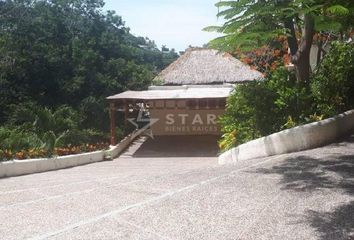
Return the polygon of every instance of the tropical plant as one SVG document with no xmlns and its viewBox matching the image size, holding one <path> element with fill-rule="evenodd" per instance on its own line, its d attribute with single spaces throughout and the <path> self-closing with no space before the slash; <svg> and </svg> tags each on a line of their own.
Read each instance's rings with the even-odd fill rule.
<svg viewBox="0 0 354 240">
<path fill-rule="evenodd" d="M 354 108 L 354 44 L 337 42 L 334 42 L 329 52 L 325 57 L 317 73 L 313 78 L 311 82 L 312 91 L 316 101 L 316 106 L 319 112 L 325 116 L 329 117 L 347 110 Z"/>
<path fill-rule="evenodd" d="M 220 1 L 215 5 L 222 10 L 217 15 L 225 19 L 225 23 L 221 26 L 213 26 L 205 28 L 206 31 L 217 31 L 225 35 L 210 42 L 211 47 L 223 48 L 233 52 L 237 48 L 249 50 L 268 44 L 279 36 L 286 36 L 291 56 L 291 61 L 295 66 L 296 77 L 299 81 L 308 82 L 310 77 L 310 51 L 315 33 L 329 33 L 342 39 L 349 36 L 345 34 L 351 31 L 354 21 L 354 2 L 342 0 L 294 0 L 272 1 L 262 1 L 244 0 L 240 1 Z M 320 47 L 318 51 L 324 51 Z"/>
<path fill-rule="evenodd" d="M 299 124 L 314 121 L 309 117 L 313 112 L 313 99 L 311 93 L 307 87 L 300 82 L 296 81 L 295 76 L 290 73 L 284 68 L 280 67 L 270 74 L 264 81 L 252 82 L 245 84 L 239 85 L 228 99 L 227 104 L 226 113 L 219 119 L 222 127 L 223 136 L 219 142 L 220 149 L 226 150 L 234 146 L 259 137 L 264 136 L 283 129 L 292 127 Z"/>
<path fill-rule="evenodd" d="M 9 151 L 15 152 L 19 151 L 23 149 L 38 148 L 43 144 L 42 140 L 38 137 L 38 135 L 32 132 L 27 132 L 23 130 L 16 128 L 14 128 L 0 127 L 0 149 L 4 151 L 8 150 Z"/>
</svg>

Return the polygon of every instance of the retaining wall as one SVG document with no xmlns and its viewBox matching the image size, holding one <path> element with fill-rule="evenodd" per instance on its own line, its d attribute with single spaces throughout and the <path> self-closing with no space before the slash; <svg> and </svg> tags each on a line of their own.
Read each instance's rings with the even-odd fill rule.
<svg viewBox="0 0 354 240">
<path fill-rule="evenodd" d="M 354 133 L 354 109 L 341 114 L 321 121 L 303 125 L 272 134 L 268 136 L 256 139 L 240 145 L 239 146 L 225 152 L 219 156 L 219 164 L 230 164 L 249 159 L 258 158 L 304 150 L 319 147 L 333 142 L 342 137 Z"/>
<path fill-rule="evenodd" d="M 136 133 L 133 133 L 124 138 L 119 144 L 115 146 L 111 146 L 109 150 L 92 152 L 80 154 L 64 156 L 49 158 L 33 159 L 23 160 L 14 160 L 10 161 L 0 162 L 0 178 L 4 177 L 8 177 L 42 172 L 66 168 L 72 167 L 105 160 L 113 159 L 122 153 L 130 144 L 137 137 L 140 135 L 140 132 Z"/>
</svg>

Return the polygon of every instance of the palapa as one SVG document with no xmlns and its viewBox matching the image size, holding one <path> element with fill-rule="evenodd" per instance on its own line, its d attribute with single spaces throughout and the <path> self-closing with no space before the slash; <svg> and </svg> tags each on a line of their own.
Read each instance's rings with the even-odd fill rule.
<svg viewBox="0 0 354 240">
<path fill-rule="evenodd" d="M 154 80 L 163 84 L 164 85 L 185 85 L 208 84 L 239 83 L 241 83 L 249 81 L 262 79 L 263 75 L 246 64 L 235 58 L 231 54 L 212 49 L 200 48 L 190 48 L 181 56 L 160 73 Z"/>
</svg>

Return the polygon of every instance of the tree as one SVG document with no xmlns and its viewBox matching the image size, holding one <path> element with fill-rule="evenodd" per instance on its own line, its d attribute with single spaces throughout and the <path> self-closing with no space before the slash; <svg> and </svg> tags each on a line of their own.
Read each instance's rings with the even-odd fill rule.
<svg viewBox="0 0 354 240">
<path fill-rule="evenodd" d="M 71 106 L 77 110 L 87 98 L 94 99 L 103 104 L 102 109 L 106 106 L 105 97 L 128 89 L 137 90 L 147 88 L 156 73 L 178 57 L 177 56 L 159 51 L 153 41 L 142 37 L 137 37 L 131 34 L 120 16 L 116 15 L 114 11 L 102 12 L 103 0 L 0 0 L 0 124 L 6 122 L 12 111 L 22 102 L 32 102 L 43 107 L 56 108 L 64 104 Z M 93 124 L 96 119 L 92 119 Z"/>
<path fill-rule="evenodd" d="M 291 56 L 291 61 L 294 65 L 297 78 L 300 81 L 305 82 L 309 81 L 310 73 L 310 63 L 309 56 L 315 33 L 328 35 L 330 33 L 341 39 L 346 38 L 346 32 L 352 30 L 354 20 L 354 2 L 343 0 L 276 0 L 272 1 L 258 0 L 238 0 L 234 1 L 221 1 L 215 5 L 223 10 L 217 14 L 225 19 L 225 23 L 221 26 L 213 26 L 205 28 L 206 31 L 217 31 L 225 35 L 210 42 L 211 47 L 225 48 L 230 51 L 234 51 L 235 48 L 248 49 L 267 44 L 281 34 L 286 36 Z"/>
</svg>

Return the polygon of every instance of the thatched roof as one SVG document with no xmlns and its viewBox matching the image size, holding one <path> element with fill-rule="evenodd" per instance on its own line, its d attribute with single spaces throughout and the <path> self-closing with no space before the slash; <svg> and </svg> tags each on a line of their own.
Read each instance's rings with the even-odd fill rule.
<svg viewBox="0 0 354 240">
<path fill-rule="evenodd" d="M 107 100 L 150 100 L 173 99 L 202 99 L 223 98 L 227 98 L 235 87 L 231 85 L 209 86 L 211 85 L 205 86 L 189 86 L 167 87 L 153 87 L 148 90 L 144 91 L 128 91 L 108 97 Z"/>
<path fill-rule="evenodd" d="M 160 73 L 155 79 L 155 81 L 160 81 L 165 85 L 177 85 L 202 84 L 237 83 L 259 79 L 263 77 L 261 73 L 252 69 L 247 65 L 243 63 L 229 54 L 212 49 L 196 48 L 190 48 L 181 56 Z"/>
</svg>

